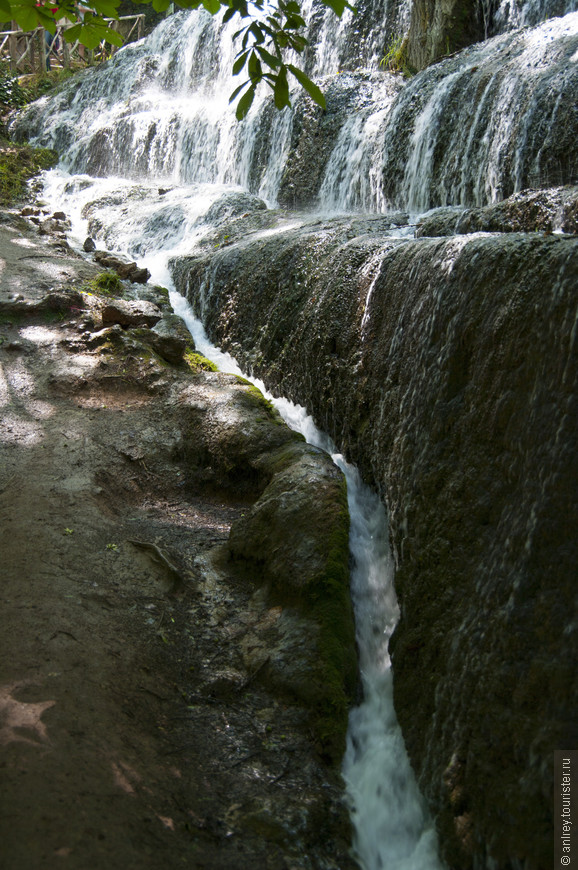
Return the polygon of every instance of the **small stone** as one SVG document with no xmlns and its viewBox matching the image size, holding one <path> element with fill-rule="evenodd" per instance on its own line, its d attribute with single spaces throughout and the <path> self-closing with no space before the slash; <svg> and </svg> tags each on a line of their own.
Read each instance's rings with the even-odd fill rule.
<svg viewBox="0 0 578 870">
<path fill-rule="evenodd" d="M 140 283 L 144 284 L 148 281 L 151 275 L 148 269 L 144 268 L 137 268 L 132 270 L 128 276 L 129 280 L 133 283 Z"/>
<path fill-rule="evenodd" d="M 94 241 L 91 237 L 87 237 L 83 244 L 83 248 L 84 252 L 89 253 L 96 251 L 96 245 Z"/>
<path fill-rule="evenodd" d="M 39 223 L 39 235 L 51 235 L 57 232 L 61 231 L 60 223 L 50 218 L 44 220 Z"/>
<path fill-rule="evenodd" d="M 64 212 L 60 211 L 58 211 L 53 213 L 52 218 L 54 220 L 61 221 L 65 221 L 67 220 L 67 216 Z"/>
<path fill-rule="evenodd" d="M 116 271 L 120 278 L 124 280 L 129 278 L 131 272 L 138 268 L 136 262 L 127 263 L 127 264 L 119 262 L 118 266 L 115 267 Z"/>
</svg>

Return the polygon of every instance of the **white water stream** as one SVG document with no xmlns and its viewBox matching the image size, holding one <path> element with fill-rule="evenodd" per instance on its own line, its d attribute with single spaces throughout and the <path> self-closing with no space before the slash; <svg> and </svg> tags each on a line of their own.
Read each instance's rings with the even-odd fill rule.
<svg viewBox="0 0 578 870">
<path fill-rule="evenodd" d="M 344 461 L 329 438 L 317 429 L 307 411 L 283 398 L 271 396 L 260 381 L 251 379 L 273 402 L 290 427 L 302 433 L 309 442 L 328 452 L 346 476 L 351 523 L 350 548 L 352 559 L 351 590 L 354 607 L 364 699 L 351 713 L 343 770 L 355 833 L 355 855 L 363 870 L 441 870 L 435 832 L 418 789 L 394 712 L 388 642 L 398 617 L 385 510 L 376 494 L 363 484 L 356 469 Z M 115 241 L 107 240 L 107 247 L 135 257 L 152 272 L 152 281 L 171 288 L 168 258 L 191 250 L 192 240 L 207 231 L 193 225 L 223 190 L 208 184 L 172 190 L 156 207 L 156 219 L 150 199 L 133 202 L 130 209 L 114 198 L 122 191 L 128 193 L 134 185 L 120 179 L 71 178 L 61 171 L 54 171 L 46 175 L 44 196 L 54 208 L 65 209 L 72 219 L 71 244 L 79 249 L 86 235 L 86 222 L 81 217 L 82 206 L 88 202 L 108 195 L 111 204 L 102 207 L 103 217 L 114 225 Z M 172 289 L 171 302 L 176 313 L 185 319 L 199 351 L 217 364 L 219 369 L 247 376 L 232 357 L 212 345 L 186 300 Z M 166 222 L 157 219 L 159 212 L 170 208 L 178 213 L 181 232 L 167 230 Z"/>
<path fill-rule="evenodd" d="M 442 870 L 437 855 L 437 838 L 411 769 L 393 706 L 392 677 L 388 652 L 388 643 L 398 618 L 398 608 L 393 584 L 394 570 L 389 545 L 386 511 L 378 496 L 363 483 L 356 468 L 346 462 L 329 437 L 317 428 L 305 408 L 269 393 L 262 382 L 243 373 L 232 356 L 219 350 L 207 339 L 203 326 L 196 318 L 186 300 L 173 292 L 170 297 L 174 310 L 184 318 L 200 351 L 224 370 L 248 377 L 274 405 L 290 428 L 303 434 L 307 441 L 329 453 L 346 478 L 351 526 L 349 543 L 352 560 L 351 586 L 364 701 L 350 712 L 346 754 L 342 768 L 347 790 L 355 832 L 354 846 L 357 859 L 364 870 Z"/>
</svg>

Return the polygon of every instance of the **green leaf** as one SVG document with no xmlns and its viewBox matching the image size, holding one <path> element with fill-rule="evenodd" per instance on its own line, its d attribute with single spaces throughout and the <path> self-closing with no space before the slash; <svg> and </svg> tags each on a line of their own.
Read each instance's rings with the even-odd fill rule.
<svg viewBox="0 0 578 870">
<path fill-rule="evenodd" d="M 230 0 L 224 5 L 227 5 L 233 10 L 239 14 L 243 18 L 248 17 L 249 13 L 248 7 L 247 0 Z"/>
<path fill-rule="evenodd" d="M 167 10 L 170 6 L 171 0 L 152 0 L 153 9 L 157 12 L 163 12 Z"/>
<path fill-rule="evenodd" d="M 249 51 L 247 50 L 238 55 L 233 65 L 232 72 L 234 76 L 239 74 L 243 68 L 249 55 Z"/>
<path fill-rule="evenodd" d="M 74 43 L 81 38 L 82 25 L 79 23 L 70 28 L 66 29 L 63 34 L 66 41 L 70 43 Z"/>
<path fill-rule="evenodd" d="M 357 9 L 353 6 L 346 0 L 323 0 L 323 4 L 334 11 L 340 18 L 346 8 L 357 14 Z"/>
<path fill-rule="evenodd" d="M 236 14 L 236 10 L 232 8 L 229 8 L 225 13 L 223 17 L 223 23 L 225 24 L 229 22 L 234 16 Z"/>
<path fill-rule="evenodd" d="M 252 104 L 255 94 L 255 87 L 253 84 L 239 101 L 236 111 L 236 118 L 240 121 L 246 116 Z"/>
<path fill-rule="evenodd" d="M 79 36 L 76 37 L 89 49 L 95 49 L 104 41 L 117 46 L 123 46 L 123 40 L 121 35 L 106 24 L 103 19 L 97 18 L 87 13 L 84 22 L 80 27 Z M 75 27 L 70 29 L 74 31 Z"/>
<path fill-rule="evenodd" d="M 281 60 L 277 57 L 269 52 L 261 46 L 256 46 L 255 51 L 259 52 L 260 55 L 270 68 L 278 69 L 281 64 Z"/>
<path fill-rule="evenodd" d="M 288 63 L 287 67 L 291 72 L 300 84 L 306 91 L 314 102 L 323 109 L 327 108 L 324 95 L 317 85 L 314 84 L 302 70 Z"/>
<path fill-rule="evenodd" d="M 261 64 L 254 52 L 253 51 L 249 57 L 248 66 L 248 70 L 250 77 L 253 82 L 256 82 L 261 80 L 263 74 Z"/>
<path fill-rule="evenodd" d="M 0 0 L 0 12 L 1 20 L 6 21 L 11 20 L 12 16 L 12 12 L 10 4 L 5 0 Z"/>
<path fill-rule="evenodd" d="M 244 82 L 239 86 L 235 89 L 229 98 L 229 103 L 233 102 L 241 91 L 250 84 L 250 80 L 247 80 Z"/>
<path fill-rule="evenodd" d="M 115 30 L 111 28 L 107 27 L 104 33 L 103 39 L 107 42 L 118 47 L 122 47 L 124 44 L 124 40 L 121 34 Z"/>
<path fill-rule="evenodd" d="M 259 24 L 255 22 L 249 26 L 249 31 L 253 36 L 257 44 L 261 44 L 265 41 L 265 37 Z"/>
<path fill-rule="evenodd" d="M 103 17 L 117 19 L 118 17 L 118 0 L 98 0 L 98 14 Z"/>
<path fill-rule="evenodd" d="M 211 15 L 215 15 L 220 11 L 221 7 L 221 3 L 217 0 L 201 0 L 204 7 Z"/>
<path fill-rule="evenodd" d="M 287 79 L 286 67 L 282 65 L 280 70 L 277 75 L 274 90 L 274 100 L 276 108 L 281 109 L 287 106 L 290 106 L 288 82 Z"/>
<path fill-rule="evenodd" d="M 53 15 L 45 12 L 43 8 L 37 8 L 37 24 L 43 27 L 51 33 L 54 34 L 56 30 L 56 21 Z"/>
<path fill-rule="evenodd" d="M 24 31 L 32 30 L 37 26 L 38 18 L 38 13 L 36 7 L 21 3 L 12 5 L 12 17 Z"/>
</svg>

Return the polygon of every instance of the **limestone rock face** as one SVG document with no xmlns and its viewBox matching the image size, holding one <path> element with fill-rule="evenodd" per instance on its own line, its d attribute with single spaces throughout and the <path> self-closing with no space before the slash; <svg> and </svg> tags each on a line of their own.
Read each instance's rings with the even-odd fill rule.
<svg viewBox="0 0 578 870">
<path fill-rule="evenodd" d="M 479 5 L 473 0 L 416 0 L 412 7 L 407 47 L 407 63 L 416 70 L 421 70 L 440 58 L 484 39 L 484 27 Z"/>
<path fill-rule="evenodd" d="M 177 284 L 201 314 L 211 337 L 277 391 L 306 406 L 385 498 L 389 507 L 401 617 L 392 642 L 395 704 L 409 755 L 437 823 L 444 856 L 455 868 L 524 866 L 530 870 L 550 866 L 552 818 L 552 750 L 576 743 L 578 644 L 573 622 L 578 532 L 577 472 L 578 378 L 575 331 L 578 241 L 566 235 L 507 233 L 399 240 L 380 235 L 377 224 L 338 221 L 296 229 L 173 264 Z M 265 530 L 266 501 L 245 521 L 259 542 Z M 234 533 L 231 546 L 245 547 Z"/>
<path fill-rule="evenodd" d="M 578 234 L 578 187 L 560 187 L 546 190 L 525 191 L 515 194 L 503 201 L 479 208 L 464 209 L 452 207 L 435 209 L 421 220 L 416 232 L 417 237 L 450 236 L 456 234 L 467 234 L 480 231 L 487 232 L 550 232 L 559 231 L 574 235 Z"/>
</svg>

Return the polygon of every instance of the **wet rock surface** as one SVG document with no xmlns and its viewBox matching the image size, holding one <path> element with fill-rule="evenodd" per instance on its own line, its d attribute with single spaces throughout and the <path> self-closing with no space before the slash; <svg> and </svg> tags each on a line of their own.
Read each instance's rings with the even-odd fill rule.
<svg viewBox="0 0 578 870">
<path fill-rule="evenodd" d="M 570 236 L 515 232 L 407 240 L 389 238 L 376 227 L 343 219 L 298 228 L 173 262 L 174 279 L 202 317 L 212 338 L 279 393 L 305 405 L 383 495 L 389 507 L 401 617 L 391 644 L 396 709 L 412 764 L 437 823 L 444 855 L 450 867 L 544 867 L 550 864 L 552 819 L 552 750 L 575 744 L 578 645 L 573 620 L 578 508 L 576 497 L 577 363 L 574 332 L 578 270 L 578 242 Z M 493 210 L 509 221 L 525 211 L 518 200 Z M 527 200 L 528 215 L 539 205 L 532 193 Z"/>
<path fill-rule="evenodd" d="M 501 202 L 477 209 L 443 208 L 434 210 L 420 220 L 416 232 L 416 237 L 450 236 L 456 234 L 467 234 L 475 232 L 561 232 L 572 235 L 578 235 L 578 187 L 562 187 L 547 190 L 525 191 L 515 194 Z"/>
<path fill-rule="evenodd" d="M 101 271 L 81 258 L 54 252 L 49 240 L 6 220 L 0 227 L 0 248 L 7 267 L 0 277 L 0 395 L 3 404 L 0 449 L 0 520 L 3 531 L 0 651 L 0 834 L 4 864 L 22 870 L 62 867 L 127 868 L 193 867 L 350 868 L 350 830 L 334 748 L 343 744 L 349 686 L 332 671 L 338 740 L 322 730 L 318 698 L 305 697 L 302 682 L 322 678 L 324 662 L 334 667 L 324 648 L 327 630 L 355 671 L 350 605 L 339 588 L 332 600 L 335 617 L 343 603 L 339 635 L 304 598 L 279 595 L 266 569 L 272 544 L 251 527 L 252 515 L 282 509 L 284 487 L 270 495 L 280 471 L 306 462 L 311 525 L 347 534 L 341 480 L 331 463 L 284 426 L 259 393 L 234 376 L 200 370 L 203 362 L 169 364 L 144 337 L 154 329 L 102 325 L 110 294 L 96 292 Z M 185 341 L 181 319 L 164 315 L 167 333 Z M 296 541 L 294 556 L 296 572 L 305 558 Z M 341 570 L 347 572 L 347 554 L 338 549 Z M 231 526 L 235 524 L 237 547 L 228 545 Z"/>
<path fill-rule="evenodd" d="M 322 87 L 327 96 L 327 111 L 321 112 L 306 99 L 297 99 L 293 117 L 278 121 L 272 100 L 264 101 L 252 123 L 233 130 L 228 116 L 219 114 L 210 124 L 199 107 L 199 114 L 175 111 L 164 127 L 153 115 L 162 116 L 175 81 L 167 72 L 189 51 L 208 72 L 219 57 L 213 32 L 196 30 L 184 15 L 161 26 L 158 43 L 132 47 L 112 60 L 107 70 L 92 70 L 48 100 L 31 105 L 14 120 L 15 135 L 53 146 L 67 157 L 69 171 L 138 179 L 154 177 L 157 203 L 171 190 L 157 183 L 173 183 L 175 170 L 181 182 L 241 183 L 255 193 L 290 208 L 315 206 L 322 190 L 321 207 L 347 211 L 381 211 L 386 207 L 420 212 L 449 203 L 477 207 L 503 199 L 524 188 L 544 188 L 577 183 L 575 144 L 578 134 L 574 96 L 578 88 L 575 57 L 578 46 L 576 13 L 541 23 L 535 28 L 505 33 L 454 52 L 479 36 L 480 17 L 468 0 L 422 1 L 413 5 L 412 18 L 420 18 L 416 42 L 427 56 L 410 63 L 415 69 L 432 60 L 430 36 L 437 42 L 433 53 L 448 55 L 407 80 L 377 67 L 395 38 L 406 31 L 402 4 L 387 3 L 386 22 L 367 29 L 368 8 L 360 9 L 359 26 L 337 45 L 317 14 L 313 27 L 326 51 Z M 145 102 L 139 82 L 146 52 L 166 51 L 166 64 L 150 65 L 149 93 L 158 92 L 158 103 Z M 163 220 L 168 235 L 178 236 L 183 218 L 169 209 L 154 220 Z M 193 75 L 189 87 L 211 94 L 217 77 L 209 71 L 203 84 Z M 96 212 L 90 217 L 89 232 L 105 238 Z M 372 71 L 359 71 L 360 49 L 369 51 L 363 61 Z M 94 105 L 106 106 L 100 117 L 94 117 Z M 183 82 L 192 72 L 182 70 Z M 188 32 L 192 45 L 185 47 Z"/>
</svg>

